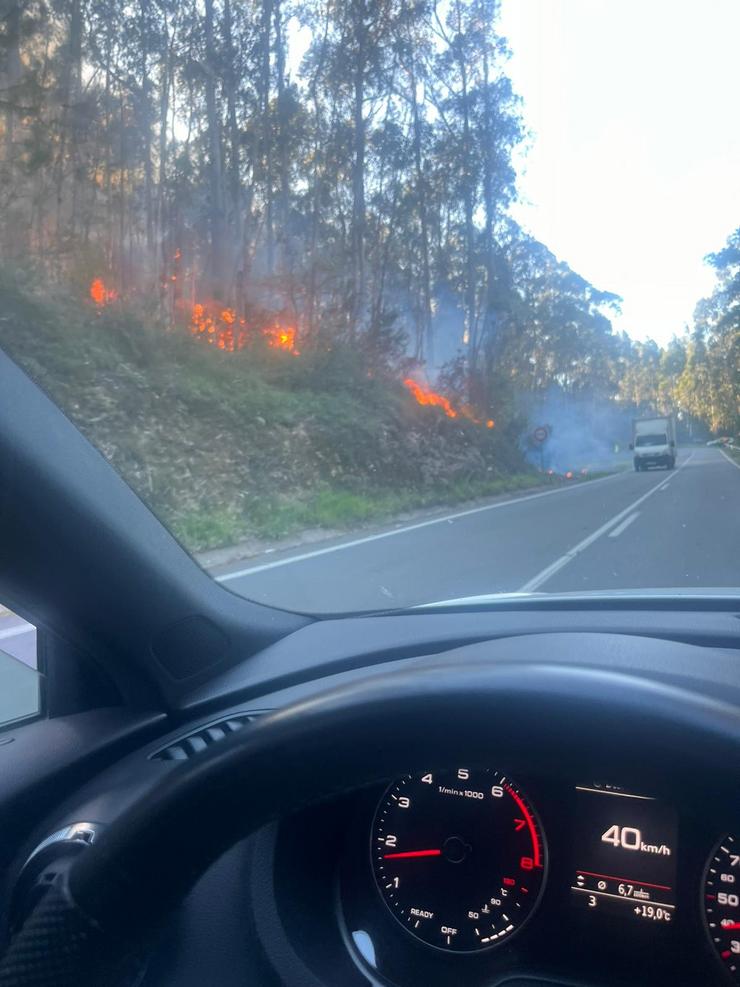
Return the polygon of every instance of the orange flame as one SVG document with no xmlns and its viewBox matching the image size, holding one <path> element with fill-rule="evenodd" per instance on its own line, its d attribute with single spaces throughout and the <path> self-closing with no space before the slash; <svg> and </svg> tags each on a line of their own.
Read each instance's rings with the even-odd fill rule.
<svg viewBox="0 0 740 987">
<path fill-rule="evenodd" d="M 286 351 L 295 356 L 299 356 L 299 351 L 295 348 L 296 338 L 296 332 L 295 328 L 285 328 L 277 326 L 264 328 L 263 333 L 269 347 Z"/>
<path fill-rule="evenodd" d="M 191 313 L 190 330 L 193 335 L 226 352 L 234 352 L 245 348 L 249 342 L 262 335 L 269 347 L 282 350 L 296 356 L 300 355 L 296 345 L 296 328 L 287 328 L 276 325 L 259 329 L 250 329 L 244 317 L 239 317 L 233 308 L 220 308 L 212 303 L 194 303 Z"/>
<path fill-rule="evenodd" d="M 89 290 L 89 294 L 91 299 L 97 306 L 102 307 L 115 300 L 118 296 L 115 290 L 107 288 L 102 278 L 96 278 L 90 283 Z"/>
<path fill-rule="evenodd" d="M 442 408 L 445 414 L 449 417 L 454 419 L 458 417 L 458 413 L 452 406 L 448 399 L 441 395 L 427 388 L 422 388 L 417 382 L 410 378 L 406 378 L 403 382 L 412 394 L 417 402 L 423 406 L 436 406 Z"/>
<path fill-rule="evenodd" d="M 486 429 L 492 429 L 496 426 L 494 419 L 488 419 L 484 422 L 475 416 L 472 410 L 466 404 L 457 410 L 446 397 L 428 388 L 423 387 L 411 378 L 406 378 L 403 382 L 420 405 L 441 407 L 446 416 L 453 419 L 461 416 L 478 425 L 485 424 Z"/>
</svg>

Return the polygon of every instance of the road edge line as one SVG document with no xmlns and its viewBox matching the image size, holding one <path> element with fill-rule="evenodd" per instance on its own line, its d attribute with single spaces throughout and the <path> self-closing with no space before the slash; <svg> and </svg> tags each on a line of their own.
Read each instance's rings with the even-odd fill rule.
<svg viewBox="0 0 740 987">
<path fill-rule="evenodd" d="M 738 469 L 740 469 L 740 464 L 734 459 L 723 449 L 719 449 L 719 450 L 726 460 L 733 466 Z"/>
</svg>

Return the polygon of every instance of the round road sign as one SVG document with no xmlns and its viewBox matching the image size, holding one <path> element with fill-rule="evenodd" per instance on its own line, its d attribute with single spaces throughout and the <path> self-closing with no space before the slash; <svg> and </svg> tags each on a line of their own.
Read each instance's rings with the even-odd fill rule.
<svg viewBox="0 0 740 987">
<path fill-rule="evenodd" d="M 532 434 L 535 441 L 539 443 L 543 443 L 548 437 L 548 429 L 543 426 L 535 428 Z"/>
</svg>

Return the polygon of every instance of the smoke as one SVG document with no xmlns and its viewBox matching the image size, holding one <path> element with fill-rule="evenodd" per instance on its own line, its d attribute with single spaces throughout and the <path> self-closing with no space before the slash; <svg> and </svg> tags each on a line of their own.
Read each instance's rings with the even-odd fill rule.
<svg viewBox="0 0 740 987">
<path fill-rule="evenodd" d="M 434 339 L 434 356 L 433 365 L 428 368 L 430 373 L 434 374 L 465 351 L 464 340 L 464 315 L 459 298 L 449 289 L 442 287 L 437 290 L 433 305 L 432 328 Z"/>
<path fill-rule="evenodd" d="M 573 396 L 554 386 L 543 395 L 525 395 L 520 398 L 520 410 L 528 425 L 520 438 L 520 446 L 524 455 L 533 466 L 561 474 L 603 468 L 613 465 L 626 449 L 630 440 L 632 411 L 602 398 Z M 541 446 L 532 441 L 532 433 L 536 427 L 547 427 L 548 437 Z"/>
</svg>

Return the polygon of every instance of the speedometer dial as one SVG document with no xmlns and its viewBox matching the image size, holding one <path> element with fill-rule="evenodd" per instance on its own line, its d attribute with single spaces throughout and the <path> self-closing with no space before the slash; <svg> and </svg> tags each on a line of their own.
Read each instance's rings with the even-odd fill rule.
<svg viewBox="0 0 740 987">
<path fill-rule="evenodd" d="M 519 786 L 500 772 L 490 769 L 459 768 L 402 777 L 391 785 L 380 802 L 373 825 L 371 849 L 373 867 L 378 888 L 392 914 L 410 933 L 432 946 L 454 951 L 473 951 L 498 945 L 519 929 L 536 908 L 543 889 L 547 863 L 546 848 L 535 810 Z"/>
<path fill-rule="evenodd" d="M 724 967 L 736 983 L 740 984 L 740 838 L 727 834 L 717 845 L 708 863 L 702 892 L 707 929 L 714 949 Z"/>
</svg>

